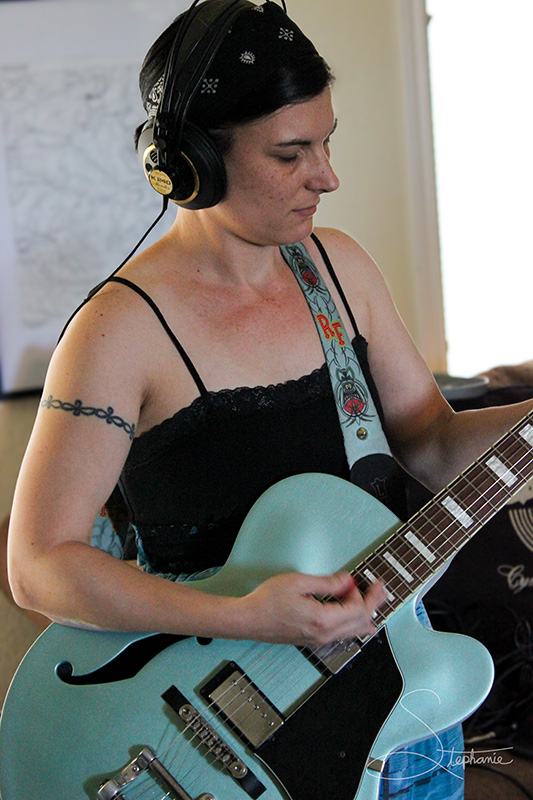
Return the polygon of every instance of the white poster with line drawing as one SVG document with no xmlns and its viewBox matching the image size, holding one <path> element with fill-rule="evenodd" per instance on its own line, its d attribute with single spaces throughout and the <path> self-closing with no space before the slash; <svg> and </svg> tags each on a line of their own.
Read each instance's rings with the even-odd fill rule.
<svg viewBox="0 0 533 800">
<path fill-rule="evenodd" d="M 153 40 L 180 10 L 180 3 L 114 0 L 105 4 L 97 0 L 42 0 L 20 4 L 0 4 L 0 390 L 4 395 L 41 389 L 50 357 L 65 322 L 90 289 L 108 275 L 125 258 L 161 209 L 161 200 L 145 180 L 133 144 L 133 131 L 145 118 L 138 90 L 138 71 L 145 52 Z M 144 246 L 165 231 L 173 216 L 171 210 Z"/>
</svg>

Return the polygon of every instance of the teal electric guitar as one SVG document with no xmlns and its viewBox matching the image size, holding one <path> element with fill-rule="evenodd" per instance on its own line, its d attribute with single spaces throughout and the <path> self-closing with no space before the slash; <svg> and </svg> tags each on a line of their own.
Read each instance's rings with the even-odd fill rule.
<svg viewBox="0 0 533 800">
<path fill-rule="evenodd" d="M 227 563 L 217 575 L 194 585 L 210 593 L 242 595 L 271 575 L 294 570 L 322 575 L 349 566 L 362 590 L 378 577 L 385 581 L 388 600 L 376 613 L 377 633 L 365 639 L 338 641 L 315 650 L 245 641 L 201 640 L 170 635 L 137 635 L 82 631 L 54 624 L 39 638 L 20 665 L 5 702 L 0 725 L 0 783 L 2 800 L 177 800 L 367 800 L 377 798 L 381 767 L 390 753 L 470 716 L 487 695 L 494 675 L 491 658 L 483 646 L 469 637 L 432 631 L 419 622 L 414 609 L 418 599 L 442 571 L 447 562 L 512 495 L 533 477 L 533 414 L 526 418 L 404 525 L 399 522 L 384 506 L 348 482 L 327 475 L 309 474 L 283 480 L 265 493 L 249 512 Z"/>
</svg>

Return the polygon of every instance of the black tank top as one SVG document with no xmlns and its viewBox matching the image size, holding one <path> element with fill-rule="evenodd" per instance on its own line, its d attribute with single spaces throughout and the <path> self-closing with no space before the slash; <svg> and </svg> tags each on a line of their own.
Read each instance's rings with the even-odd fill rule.
<svg viewBox="0 0 533 800">
<path fill-rule="evenodd" d="M 157 572 L 177 574 L 194 572 L 222 564 L 226 561 L 242 522 L 255 500 L 274 483 L 288 476 L 305 472 L 322 472 L 349 479 L 349 470 L 329 376 L 326 365 L 303 377 L 282 384 L 208 392 L 193 364 L 150 297 L 132 282 L 117 276 L 111 279 L 129 286 L 149 303 L 189 369 L 201 394 L 193 403 L 134 440 L 119 483 L 128 511 L 130 521 L 136 529 L 141 549 L 151 568 Z M 367 344 L 351 317 L 356 333 L 353 344 L 379 413 L 381 406 L 367 361 Z M 393 490 L 399 497 L 381 498 L 398 513 L 404 503 L 403 484 Z M 315 238 L 350 315 L 350 311 L 329 261 L 319 242 Z M 368 487 L 372 486 L 375 476 L 371 472 L 364 477 Z"/>
</svg>

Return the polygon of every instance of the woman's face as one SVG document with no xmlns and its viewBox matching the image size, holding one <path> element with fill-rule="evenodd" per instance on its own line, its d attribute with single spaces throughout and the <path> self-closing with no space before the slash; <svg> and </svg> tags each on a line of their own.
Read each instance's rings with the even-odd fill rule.
<svg viewBox="0 0 533 800">
<path fill-rule="evenodd" d="M 336 190 L 339 182 L 331 167 L 329 157 L 329 139 L 335 127 L 335 119 L 331 101 L 331 91 L 327 89 L 315 98 L 302 103 L 286 106 L 264 118 L 235 128 L 232 147 L 225 159 L 228 179 L 228 188 L 225 198 L 215 209 L 222 216 L 224 225 L 241 238 L 262 245 L 276 245 L 292 243 L 306 238 L 312 231 L 314 214 L 322 193 Z"/>
</svg>

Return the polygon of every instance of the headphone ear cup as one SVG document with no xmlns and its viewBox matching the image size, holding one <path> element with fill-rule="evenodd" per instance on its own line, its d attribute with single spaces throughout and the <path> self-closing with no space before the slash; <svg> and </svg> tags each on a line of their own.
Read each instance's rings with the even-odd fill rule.
<svg viewBox="0 0 533 800">
<path fill-rule="evenodd" d="M 214 141 L 203 131 L 192 123 L 185 123 L 180 152 L 169 151 L 165 167 L 160 166 L 159 151 L 154 142 L 153 136 L 155 120 L 151 119 L 143 126 L 138 143 L 138 150 L 146 177 L 155 190 L 184 208 L 195 209 L 207 208 L 216 205 L 224 196 L 227 183 L 224 161 Z"/>
<path fill-rule="evenodd" d="M 183 185 L 169 197 L 184 208 L 193 209 L 209 208 L 221 201 L 225 194 L 227 185 L 226 171 L 222 155 L 212 138 L 202 130 L 193 124 L 186 122 L 184 128 L 181 146 L 181 153 L 176 154 L 176 158 L 170 157 L 175 174 L 181 173 Z"/>
</svg>

